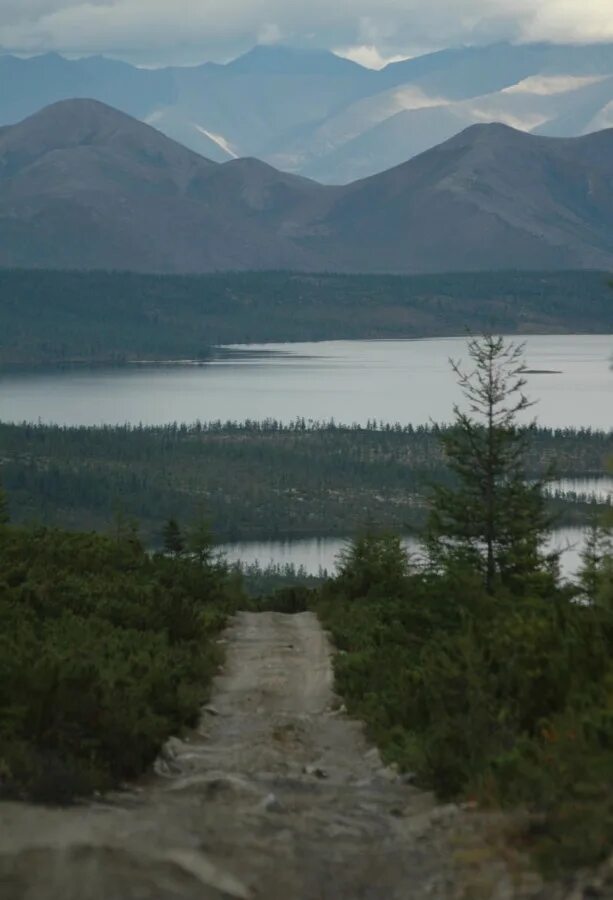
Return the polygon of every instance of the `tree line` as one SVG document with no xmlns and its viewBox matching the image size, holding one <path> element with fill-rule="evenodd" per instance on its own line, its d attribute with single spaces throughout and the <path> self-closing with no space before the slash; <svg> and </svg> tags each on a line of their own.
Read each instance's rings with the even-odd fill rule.
<svg viewBox="0 0 613 900">
<path fill-rule="evenodd" d="M 447 469 L 442 442 L 446 428 L 371 425 L 367 428 L 297 422 L 287 426 L 276 423 L 221 423 L 141 427 L 70 428 L 49 426 L 0 424 L 0 471 L 15 522 L 36 522 L 73 528 L 107 530 L 118 512 L 140 521 L 144 541 L 159 547 L 162 523 L 172 516 L 184 522 L 197 518 L 204 505 L 218 541 L 318 536 L 352 536 L 370 520 L 399 530 L 420 527 L 426 519 L 428 483 L 451 484 L 455 476 Z M 528 476 L 538 478 L 552 466 L 559 478 L 604 475 L 607 456 L 613 455 L 613 435 L 582 430 L 531 429 L 526 461 Z M 587 523 L 593 506 L 580 498 L 557 498 L 550 500 L 560 524 Z"/>
</svg>

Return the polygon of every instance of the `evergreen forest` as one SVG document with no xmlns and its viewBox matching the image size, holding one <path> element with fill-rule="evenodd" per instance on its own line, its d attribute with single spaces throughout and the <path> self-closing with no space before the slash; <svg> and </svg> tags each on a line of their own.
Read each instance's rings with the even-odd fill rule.
<svg viewBox="0 0 613 900">
<path fill-rule="evenodd" d="M 449 428 L 400 426 L 345 427 L 332 424 L 309 424 L 299 420 L 288 426 L 276 422 L 218 423 L 156 427 L 71 428 L 50 426 L 0 424 L 0 471 L 14 521 L 108 532 L 118 516 L 137 520 L 146 546 L 159 546 L 163 523 L 172 517 L 184 522 L 192 521 L 205 506 L 217 541 L 334 536 L 351 537 L 370 523 L 408 533 L 425 524 L 430 483 L 452 484 L 456 476 L 448 470 L 442 439 L 449 433 Z M 583 478 L 603 476 L 613 452 L 613 433 L 532 428 L 525 461 L 527 477 Z M 597 506 L 592 496 L 552 493 L 547 502 L 556 526 L 588 524 Z"/>
<path fill-rule="evenodd" d="M 48 364 L 93 363 L 119 364 L 137 360 L 207 359 L 216 345 L 233 343 L 442 336 L 489 330 L 504 333 L 609 333 L 611 325 L 611 299 L 606 272 L 512 272 L 409 276 L 378 276 L 312 275 L 280 272 L 260 273 L 223 273 L 201 276 L 159 276 L 130 273 L 4 270 L 0 270 L 0 366 L 38 366 Z"/>
</svg>

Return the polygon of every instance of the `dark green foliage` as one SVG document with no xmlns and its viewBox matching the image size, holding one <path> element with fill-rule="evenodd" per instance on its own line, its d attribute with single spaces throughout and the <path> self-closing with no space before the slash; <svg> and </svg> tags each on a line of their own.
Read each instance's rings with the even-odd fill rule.
<svg viewBox="0 0 613 900">
<path fill-rule="evenodd" d="M 457 428 L 442 435 L 456 482 L 437 491 L 430 525 L 428 565 L 412 572 L 396 537 L 366 535 L 345 552 L 339 575 L 320 589 L 316 605 L 342 653 L 336 660 L 337 684 L 353 713 L 363 718 L 387 757 L 416 772 L 423 783 L 447 798 L 473 796 L 485 804 L 523 806 L 529 811 L 531 827 L 523 837 L 547 871 L 596 863 L 608 854 L 613 833 L 613 554 L 605 532 L 594 532 L 585 552 L 582 589 L 560 585 L 555 568 L 543 554 L 544 504 L 539 489 L 524 480 L 528 449 L 514 422 L 517 413 L 526 408 L 519 350 L 488 337 L 470 344 L 476 375 L 458 374 L 470 400 L 470 415 L 485 413 L 484 424 L 456 410 Z"/>
<path fill-rule="evenodd" d="M 345 595 L 349 597 L 379 596 L 385 598 L 401 595 L 407 582 L 409 571 L 409 562 L 400 537 L 393 534 L 378 534 L 374 532 L 367 532 L 348 545 L 341 553 L 338 563 L 337 583 Z"/>
<path fill-rule="evenodd" d="M 6 796 L 25 796 L 60 802 L 139 774 L 152 763 L 166 737 L 195 722 L 219 658 L 213 640 L 238 595 L 234 582 L 222 567 L 159 556 L 151 558 L 136 541 L 41 529 L 21 529 L 4 527 L 0 536 L 0 792 Z"/>
<path fill-rule="evenodd" d="M 0 270 L 0 365 L 170 359 L 205 358 L 216 344 L 269 341 L 414 337 L 462 334 L 467 325 L 475 331 L 492 330 L 502 333 L 610 332 L 611 303 L 606 274 L 597 272 L 479 273 L 415 276 L 346 276 L 329 274 L 267 273 L 228 273 L 199 276 L 162 276 L 125 273 Z"/>
<path fill-rule="evenodd" d="M 298 567 L 292 564 L 276 564 L 272 563 L 264 566 L 257 562 L 249 564 L 234 564 L 231 570 L 241 578 L 246 594 L 252 598 L 267 598 L 287 588 L 303 587 L 309 589 L 313 589 L 320 586 L 328 576 L 326 571 L 316 575 L 310 575 L 302 565 Z"/>
<path fill-rule="evenodd" d="M 398 531 L 425 524 L 429 481 L 452 486 L 454 477 L 447 472 L 440 438 L 448 431 L 434 427 L 372 426 L 368 428 L 321 425 L 310 427 L 300 420 L 286 427 L 276 422 L 178 425 L 155 428 L 74 428 L 0 424 L 1 473 L 14 521 L 36 521 L 77 529 L 131 528 L 134 518 L 140 523 L 143 539 L 148 545 L 161 546 L 163 524 L 179 510 L 183 521 L 198 523 L 205 548 L 207 519 L 202 516 L 203 504 L 214 525 L 214 539 L 223 541 L 356 534 L 369 520 Z M 530 478 L 540 477 L 553 464 L 559 477 L 593 476 L 606 473 L 605 460 L 613 454 L 613 433 L 540 429 L 531 432 L 526 467 Z M 588 522 L 593 508 L 586 497 L 555 497 L 549 503 L 559 525 Z"/>
<path fill-rule="evenodd" d="M 594 522 L 589 532 L 582 555 L 582 565 L 579 575 L 579 582 L 583 597 L 592 603 L 598 603 L 606 580 L 612 574 L 607 563 L 613 558 L 613 539 L 610 528 L 604 523 Z"/>
<path fill-rule="evenodd" d="M 166 523 L 162 532 L 163 543 L 164 551 L 168 554 L 176 558 L 181 556 L 185 550 L 185 540 L 179 525 L 175 518 L 171 517 Z"/>
<path fill-rule="evenodd" d="M 498 584 L 524 594 L 533 587 L 534 578 L 545 575 L 544 559 L 541 548 L 551 522 L 545 511 L 544 485 L 538 481 L 529 484 L 527 477 L 527 448 L 529 429 L 518 426 L 518 416 L 533 405 L 525 395 L 523 347 L 490 335 L 469 340 L 468 349 L 473 369 L 467 372 L 451 361 L 464 395 L 464 408 L 454 407 L 455 424 L 441 437 L 449 467 L 456 478 L 452 487 L 441 485 L 435 488 L 425 544 L 434 566 L 448 569 L 465 566 L 480 573 L 488 593 L 492 595 Z"/>
<path fill-rule="evenodd" d="M 209 564 L 213 561 L 215 553 L 214 548 L 214 541 L 212 529 L 209 519 L 201 510 L 196 519 L 190 526 L 187 533 L 186 546 L 187 551 L 203 566 Z"/>
<path fill-rule="evenodd" d="M 291 615 L 307 611 L 310 607 L 313 595 L 313 591 L 304 585 L 296 584 L 276 589 L 266 594 L 258 596 L 250 603 L 250 609 L 257 611 L 265 611 L 276 612 Z"/>
<path fill-rule="evenodd" d="M 522 596 L 499 590 L 494 599 L 486 592 L 482 576 L 465 568 L 437 575 L 415 572 L 380 589 L 379 554 L 396 554 L 396 541 L 382 538 L 389 546 L 372 548 L 373 579 L 364 578 L 364 550 L 355 556 L 355 570 L 348 569 L 320 590 L 315 605 L 341 652 L 335 660 L 337 686 L 352 714 L 366 720 L 372 738 L 380 745 L 386 758 L 419 775 L 420 782 L 446 798 L 476 798 L 484 804 L 522 806 L 530 812 L 530 829 L 522 838 L 548 871 L 594 863 L 605 857 L 613 837 L 613 718 L 610 711 L 613 688 L 613 558 L 602 562 L 598 605 L 591 607 L 576 602 L 571 590 L 554 587 L 548 595 Z"/>
<path fill-rule="evenodd" d="M 0 487 L 0 526 L 8 524 L 10 518 L 7 498 L 4 490 Z"/>
</svg>

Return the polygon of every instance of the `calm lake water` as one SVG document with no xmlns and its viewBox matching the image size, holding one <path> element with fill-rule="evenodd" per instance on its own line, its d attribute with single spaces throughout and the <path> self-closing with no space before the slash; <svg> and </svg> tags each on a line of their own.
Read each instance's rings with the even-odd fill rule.
<svg viewBox="0 0 613 900">
<path fill-rule="evenodd" d="M 365 423 L 369 420 L 418 424 L 449 421 L 459 394 L 447 358 L 466 358 L 466 341 L 463 337 L 405 341 L 358 341 L 257 345 L 231 348 L 231 354 L 202 365 L 138 365 L 120 368 L 55 370 L 3 375 L 0 379 L 0 419 L 73 425 L 137 424 L 273 418 L 286 423 L 298 417 L 319 421 L 334 419 L 340 423 Z M 610 368 L 613 336 L 601 335 L 527 337 L 527 366 L 536 372 L 527 376 L 529 394 L 540 401 L 532 412 L 543 426 L 613 428 L 613 373 Z"/>
<path fill-rule="evenodd" d="M 345 540 L 337 538 L 321 538 L 291 541 L 246 542 L 223 545 L 218 548 L 230 563 L 240 562 L 246 565 L 258 563 L 262 568 L 272 564 L 302 566 L 308 574 L 316 575 L 326 570 L 330 575 L 335 571 L 338 554 L 348 544 Z M 553 533 L 550 539 L 550 546 L 562 551 L 561 567 L 564 577 L 572 579 L 580 566 L 580 555 L 585 539 L 586 531 L 582 528 L 565 528 Z M 409 552 L 417 552 L 418 548 L 414 539 L 406 539 L 405 544 Z"/>
<path fill-rule="evenodd" d="M 219 549 L 231 563 L 241 562 L 245 565 L 258 564 L 264 568 L 270 565 L 293 565 L 297 568 L 302 567 L 312 576 L 324 571 L 331 573 L 335 571 L 338 554 L 348 542 L 343 538 L 316 538 L 287 541 L 250 541 L 222 545 Z M 580 566 L 580 556 L 588 530 L 581 527 L 569 527 L 558 530 L 551 535 L 549 546 L 561 551 L 561 571 L 566 578 L 573 578 Z M 597 478 L 562 479 L 551 483 L 548 488 L 551 493 L 571 493 L 602 504 L 613 501 L 613 477 L 606 476 Z M 416 540 L 407 537 L 404 544 L 409 552 L 416 553 L 420 550 Z"/>
</svg>

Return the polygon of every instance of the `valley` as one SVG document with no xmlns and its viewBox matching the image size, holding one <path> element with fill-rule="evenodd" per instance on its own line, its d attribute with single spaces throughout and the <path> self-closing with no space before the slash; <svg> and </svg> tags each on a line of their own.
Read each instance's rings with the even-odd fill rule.
<svg viewBox="0 0 613 900">
<path fill-rule="evenodd" d="M 613 46 L 583 8 L 572 43 L 564 43 L 572 2 L 541 43 L 543 15 L 462 9 L 458 31 L 468 43 L 441 47 L 453 9 L 411 10 L 410 40 L 394 48 L 393 19 L 407 32 L 401 3 L 385 23 L 374 9 L 342 29 L 343 3 L 326 11 L 327 49 L 313 49 L 317 34 L 281 30 L 281 11 L 231 36 L 248 12 L 160 0 L 139 16 L 139 0 L 78 5 L 47 0 L 0 10 L 0 648 L 0 894 L 8 900 L 422 900 L 582 900 L 613 897 L 613 715 Z M 199 40 L 197 58 L 217 45 L 216 62 L 180 66 Z M 300 9 L 303 31 L 317 4 Z M 102 42 L 110 55 L 88 56 Z"/>
</svg>

